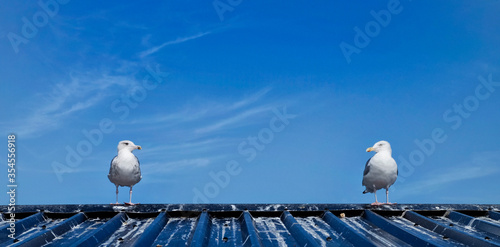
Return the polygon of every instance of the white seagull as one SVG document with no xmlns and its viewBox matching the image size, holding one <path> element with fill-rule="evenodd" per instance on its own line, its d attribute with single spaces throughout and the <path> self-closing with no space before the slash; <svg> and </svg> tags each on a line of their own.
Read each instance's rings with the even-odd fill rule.
<svg viewBox="0 0 500 247">
<path fill-rule="evenodd" d="M 377 201 L 376 191 L 383 188 L 386 189 L 386 204 L 390 204 L 388 196 L 389 192 L 388 190 L 391 185 L 395 183 L 398 175 L 398 170 L 397 165 L 395 161 L 392 157 L 392 150 L 390 144 L 386 141 L 378 141 L 374 146 L 367 149 L 367 152 L 375 151 L 377 153 L 366 162 L 362 184 L 366 188 L 363 194 L 368 193 L 375 193 L 375 202 L 370 205 L 380 205 L 384 204 Z"/>
<path fill-rule="evenodd" d="M 136 145 L 131 141 L 125 140 L 119 142 L 117 149 L 118 149 L 118 155 L 113 158 L 111 162 L 108 177 L 111 182 L 116 185 L 116 204 L 118 204 L 118 186 L 126 186 L 130 187 L 130 196 L 129 203 L 124 203 L 127 205 L 135 205 L 131 202 L 132 194 L 132 187 L 139 182 L 142 178 L 140 168 L 140 164 L 138 159 L 132 152 L 133 150 L 138 149 L 142 149 L 141 146 Z"/>
</svg>

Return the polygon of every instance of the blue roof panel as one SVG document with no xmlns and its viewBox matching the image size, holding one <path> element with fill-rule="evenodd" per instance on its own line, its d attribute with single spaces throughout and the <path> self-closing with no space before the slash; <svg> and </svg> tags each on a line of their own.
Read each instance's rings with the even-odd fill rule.
<svg viewBox="0 0 500 247">
<path fill-rule="evenodd" d="M 9 213 L 6 206 L 0 206 L 3 216 L 0 222 L 0 246 L 194 246 L 400 246 L 500 246 L 500 238 L 499 205 L 396 205 L 377 207 L 354 204 L 294 204 L 280 205 L 258 204 L 232 205 L 195 205 L 145 204 L 132 206 L 94 205 L 34 205 L 20 206 L 16 207 L 15 238 L 9 237 L 10 231 Z"/>
</svg>

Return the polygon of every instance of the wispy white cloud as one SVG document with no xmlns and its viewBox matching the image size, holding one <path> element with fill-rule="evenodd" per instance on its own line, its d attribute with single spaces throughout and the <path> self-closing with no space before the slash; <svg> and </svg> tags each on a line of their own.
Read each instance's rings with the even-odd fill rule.
<svg viewBox="0 0 500 247">
<path fill-rule="evenodd" d="M 447 171 L 441 173 L 437 176 L 430 179 L 426 179 L 425 181 L 421 181 L 416 185 L 412 186 L 414 191 L 427 191 L 435 189 L 445 185 L 461 181 L 463 180 L 474 179 L 491 175 L 491 174 L 498 173 L 499 169 L 494 167 L 457 167 Z"/>
<path fill-rule="evenodd" d="M 173 158 L 177 157 L 177 159 L 200 156 L 206 156 L 208 155 L 213 156 L 213 154 L 218 153 L 217 159 L 225 159 L 221 150 L 227 150 L 231 148 L 234 144 L 230 139 L 226 138 L 210 138 L 212 139 L 207 139 L 191 141 L 187 141 L 179 143 L 179 139 L 174 139 L 171 143 L 167 144 L 160 144 L 153 146 L 147 148 L 142 150 L 141 155 L 151 157 L 155 157 L 159 160 L 164 160 Z"/>
<path fill-rule="evenodd" d="M 157 52 L 166 46 L 178 44 L 188 41 L 202 37 L 211 33 L 212 32 L 203 32 L 187 37 L 180 37 L 174 40 L 165 42 L 162 44 L 151 48 L 147 50 L 143 51 L 139 53 L 139 57 L 142 58 L 148 56 Z"/>
<path fill-rule="evenodd" d="M 222 119 L 215 123 L 208 126 L 196 129 L 195 132 L 200 134 L 202 133 L 206 133 L 219 130 L 222 128 L 232 125 L 235 125 L 243 122 L 250 117 L 261 113 L 270 111 L 273 108 L 269 107 L 258 107 L 256 108 L 250 109 L 236 115 L 228 117 L 229 118 Z"/>
<path fill-rule="evenodd" d="M 164 126 L 168 126 L 186 122 L 193 121 L 197 120 L 208 114 L 211 108 L 203 106 L 196 109 L 188 108 L 187 107 L 176 112 L 165 114 L 158 114 L 153 116 L 147 117 L 142 117 L 139 119 L 135 119 L 130 121 L 131 124 L 156 124 L 160 123 Z"/>
<path fill-rule="evenodd" d="M 251 117 L 272 110 L 271 106 L 264 104 L 259 104 L 259 105 L 241 112 L 235 112 L 242 108 L 244 108 L 261 100 L 273 88 L 269 87 L 265 87 L 257 92 L 246 97 L 234 103 L 229 105 L 222 110 L 225 116 L 214 123 L 207 126 L 196 129 L 195 133 L 199 134 L 206 133 L 219 130 L 223 128 L 227 128 L 229 126 L 238 126 L 238 125 L 251 123 L 251 121 L 244 121 Z"/>
<path fill-rule="evenodd" d="M 70 81 L 58 83 L 53 86 L 46 92 L 42 92 L 34 96 L 33 101 L 28 103 L 33 110 L 27 113 L 7 128 L 16 130 L 16 133 L 28 137 L 38 136 L 42 133 L 58 128 L 66 117 L 98 105 L 103 99 L 113 94 L 110 89 L 114 87 L 126 88 L 135 85 L 136 81 L 130 77 L 124 76 L 118 76 L 102 75 L 98 78 L 94 78 L 84 75 L 72 75 Z"/>
<path fill-rule="evenodd" d="M 478 153 L 472 156 L 470 160 L 458 165 L 440 172 L 434 173 L 436 175 L 420 180 L 400 186 L 408 189 L 403 189 L 407 195 L 414 194 L 423 194 L 443 187 L 447 185 L 456 184 L 468 180 L 477 179 L 500 173 L 500 150 L 498 151 L 491 151 Z"/>
<path fill-rule="evenodd" d="M 194 168 L 208 166 L 211 162 L 211 157 L 202 157 L 200 158 L 184 159 L 163 163 L 158 162 L 147 164 L 141 164 L 141 171 L 143 175 L 154 174 L 162 174 L 174 172 L 174 171 L 190 169 Z"/>
<path fill-rule="evenodd" d="M 273 89 L 270 87 L 266 87 L 261 90 L 241 100 L 234 103 L 231 108 L 233 109 L 237 109 L 248 105 L 256 102 L 262 98 L 264 96 L 270 91 Z"/>
<path fill-rule="evenodd" d="M 267 93 L 273 89 L 270 87 L 265 87 L 257 92 L 241 98 L 234 102 L 226 103 L 214 102 L 213 99 L 205 99 L 202 104 L 191 103 L 177 111 L 165 114 L 157 114 L 153 116 L 146 117 L 142 117 L 139 119 L 135 119 L 130 122 L 132 124 L 160 124 L 161 128 L 168 127 L 189 122 L 194 122 L 201 123 L 215 119 L 220 119 L 217 123 L 210 124 L 210 126 L 200 127 L 194 132 L 199 133 L 205 133 L 232 124 L 245 119 L 245 118 L 271 109 L 270 107 L 257 107 L 245 111 L 241 113 L 235 112 L 243 108 L 248 107 L 253 104 L 262 100 Z"/>
</svg>

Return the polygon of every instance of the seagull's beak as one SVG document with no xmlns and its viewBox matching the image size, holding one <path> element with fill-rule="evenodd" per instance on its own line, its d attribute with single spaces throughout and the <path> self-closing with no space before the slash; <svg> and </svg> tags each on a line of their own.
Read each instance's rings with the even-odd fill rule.
<svg viewBox="0 0 500 247">
<path fill-rule="evenodd" d="M 366 151 L 366 152 L 370 152 L 374 150 L 373 147 L 369 147 L 371 148 L 367 148 Z"/>
<path fill-rule="evenodd" d="M 137 146 L 137 149 L 141 150 L 143 148 L 141 146 Z"/>
</svg>

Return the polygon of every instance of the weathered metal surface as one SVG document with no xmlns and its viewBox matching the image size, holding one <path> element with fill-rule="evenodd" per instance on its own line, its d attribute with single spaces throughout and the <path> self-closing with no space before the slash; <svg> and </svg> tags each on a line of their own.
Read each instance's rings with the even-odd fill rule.
<svg viewBox="0 0 500 247">
<path fill-rule="evenodd" d="M 500 246 L 500 205 L 394 205 L 375 207 L 369 205 L 353 204 L 220 204 L 199 205 L 191 204 L 178 205 L 145 204 L 132 206 L 94 205 L 29 205 L 16 207 L 15 235 L 11 234 L 10 214 L 6 211 L 8 206 L 0 206 L 0 246 L 249 246 L 253 247 L 270 246 Z"/>
</svg>

